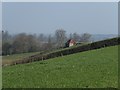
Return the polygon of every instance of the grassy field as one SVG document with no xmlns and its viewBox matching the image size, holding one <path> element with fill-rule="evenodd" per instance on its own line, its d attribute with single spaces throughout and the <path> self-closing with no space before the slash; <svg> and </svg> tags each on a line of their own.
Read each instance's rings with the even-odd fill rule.
<svg viewBox="0 0 120 90">
<path fill-rule="evenodd" d="M 114 87 L 118 87 L 118 46 L 113 46 L 109 47 L 100 49 L 83 52 L 65 56 L 47 60 L 46 61 L 42 61 L 25 64 L 20 65 L 3 67 L 3 88 L 99 88 Z"/>
<path fill-rule="evenodd" d="M 40 52 L 32 52 L 30 53 L 25 53 L 19 54 L 15 54 L 7 56 L 2 56 L 2 63 L 4 64 L 8 64 L 12 62 L 12 61 L 19 60 L 32 55 L 38 54 Z"/>
</svg>

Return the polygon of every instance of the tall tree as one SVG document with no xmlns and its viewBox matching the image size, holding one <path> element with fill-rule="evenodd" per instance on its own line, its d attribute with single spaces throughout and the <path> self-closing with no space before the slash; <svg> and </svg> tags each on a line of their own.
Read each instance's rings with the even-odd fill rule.
<svg viewBox="0 0 120 90">
<path fill-rule="evenodd" d="M 91 37 L 91 34 L 87 33 L 85 33 L 81 35 L 80 41 L 83 42 L 89 42 Z"/>
<path fill-rule="evenodd" d="M 52 50 L 53 46 L 52 36 L 50 35 L 48 36 L 48 40 L 46 44 L 47 45 L 43 44 L 45 45 L 45 50 Z"/>
<path fill-rule="evenodd" d="M 73 38 L 77 43 L 80 39 L 80 35 L 76 33 L 73 33 Z"/>
<path fill-rule="evenodd" d="M 3 43 L 2 44 L 2 55 L 7 55 L 12 54 L 11 47 L 12 47 L 10 43 L 9 42 L 5 42 Z"/>
<path fill-rule="evenodd" d="M 55 35 L 56 39 L 57 47 L 63 47 L 65 43 L 66 37 L 66 31 L 62 29 L 59 29 L 55 31 Z"/>
<path fill-rule="evenodd" d="M 2 41 L 1 45 L 2 43 L 2 48 L 1 46 L 2 50 L 2 54 L 5 55 L 13 53 L 11 51 L 11 49 L 12 45 L 11 47 L 12 41 L 12 36 L 7 32 L 9 31 L 2 31 L 1 35 L 2 33 L 1 39 L 2 39 L 1 43 Z"/>
<path fill-rule="evenodd" d="M 71 39 L 73 39 L 73 35 L 74 34 L 70 33 L 68 38 Z"/>
<path fill-rule="evenodd" d="M 38 44 L 35 37 L 33 36 L 35 35 L 27 35 L 24 33 L 20 33 L 22 34 L 17 35 L 13 43 L 13 49 L 14 53 L 19 53 L 28 52 L 37 51 L 38 46 L 37 48 L 37 46 Z"/>
</svg>

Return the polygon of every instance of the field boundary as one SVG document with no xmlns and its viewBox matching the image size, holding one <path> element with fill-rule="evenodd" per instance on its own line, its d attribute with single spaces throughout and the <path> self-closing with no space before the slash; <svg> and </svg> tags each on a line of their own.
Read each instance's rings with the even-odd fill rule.
<svg viewBox="0 0 120 90">
<path fill-rule="evenodd" d="M 95 42 L 80 46 L 74 47 L 76 48 L 72 48 L 64 49 L 59 51 L 43 54 L 38 54 L 25 58 L 24 59 L 11 62 L 9 65 L 8 64 L 6 65 L 1 65 L 3 66 L 10 66 L 20 64 L 29 63 L 37 61 L 47 60 L 48 59 L 62 56 L 76 53 L 90 50 L 98 49 L 111 46 L 119 45 L 120 43 L 120 37 L 116 37 L 116 38 L 109 39 Z"/>
</svg>

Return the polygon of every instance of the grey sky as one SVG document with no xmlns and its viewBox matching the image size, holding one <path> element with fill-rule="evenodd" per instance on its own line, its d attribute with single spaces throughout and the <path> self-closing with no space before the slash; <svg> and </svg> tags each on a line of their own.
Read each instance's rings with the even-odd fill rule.
<svg viewBox="0 0 120 90">
<path fill-rule="evenodd" d="M 110 2 L 106 3 L 105 2 L 101 3 L 95 2 L 97 3 L 92 2 L 88 2 L 82 3 L 83 2 L 76 3 L 70 2 L 72 3 L 64 3 L 66 2 L 61 3 L 57 3 L 49 2 L 51 3 L 33 2 L 28 2 L 24 3 L 20 2 L 19 3 L 11 2 L 4 2 L 3 5 L 2 10 L 3 8 L 3 30 L 6 30 L 10 32 L 11 33 L 18 33 L 22 32 L 33 33 L 39 33 L 52 34 L 57 29 L 62 28 L 68 32 L 66 33 L 74 33 L 72 32 L 82 33 L 87 32 L 93 34 L 117 34 L 118 32 L 118 8 L 117 3 Z"/>
</svg>

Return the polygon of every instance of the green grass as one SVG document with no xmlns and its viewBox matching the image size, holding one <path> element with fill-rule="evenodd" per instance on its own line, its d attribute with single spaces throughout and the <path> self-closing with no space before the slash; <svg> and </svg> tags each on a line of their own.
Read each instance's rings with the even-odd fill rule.
<svg viewBox="0 0 120 90">
<path fill-rule="evenodd" d="M 41 52 L 33 52 L 29 53 L 25 53 L 19 54 L 15 54 L 7 56 L 2 56 L 2 63 L 4 64 L 8 64 L 12 62 L 13 61 L 19 60 L 29 56 L 34 55 L 39 53 Z"/>
<path fill-rule="evenodd" d="M 87 88 L 99 88 L 114 87 L 118 87 L 118 46 L 113 46 L 109 47 L 100 49 L 83 52 L 65 56 L 47 60 L 46 61 L 42 61 L 25 64 L 20 65 L 3 67 L 3 88 Z"/>
</svg>

